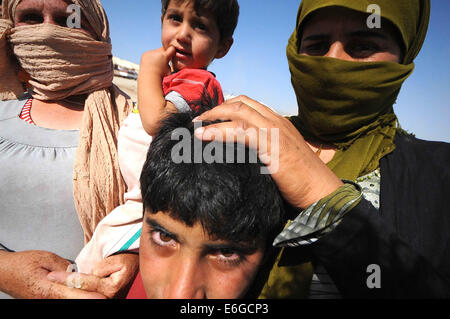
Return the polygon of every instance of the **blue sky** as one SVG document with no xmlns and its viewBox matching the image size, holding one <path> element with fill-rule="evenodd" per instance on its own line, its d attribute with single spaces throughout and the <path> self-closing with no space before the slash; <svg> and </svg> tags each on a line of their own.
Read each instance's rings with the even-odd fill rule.
<svg viewBox="0 0 450 319">
<path fill-rule="evenodd" d="M 241 13 L 238 26 L 234 35 L 234 44 L 228 55 L 222 59 L 214 61 L 209 69 L 216 74 L 225 92 L 236 95 L 243 94 L 260 101 L 284 115 L 297 114 L 297 103 L 291 84 L 285 52 L 287 41 L 294 28 L 298 7 L 301 0 L 240 0 Z M 424 46 L 416 61 L 416 68 L 413 74 L 405 83 L 399 96 L 395 109 L 403 128 L 420 138 L 430 140 L 450 141 L 450 0 L 432 0 L 432 12 L 429 30 Z M 101 0 L 110 20 L 113 54 L 138 64 L 142 52 L 160 47 L 160 26 L 161 6 L 159 0 Z"/>
</svg>

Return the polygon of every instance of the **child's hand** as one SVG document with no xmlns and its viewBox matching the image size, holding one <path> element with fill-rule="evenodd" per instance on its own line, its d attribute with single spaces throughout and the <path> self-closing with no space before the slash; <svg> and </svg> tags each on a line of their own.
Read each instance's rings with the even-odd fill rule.
<svg viewBox="0 0 450 319">
<path fill-rule="evenodd" d="M 161 117 L 164 113 L 166 103 L 162 86 L 163 78 L 171 73 L 169 66 L 169 63 L 174 56 L 176 51 L 174 47 L 171 46 L 166 49 L 162 48 L 155 50 L 145 52 L 141 58 L 141 63 L 138 78 L 138 97 L 139 113 L 142 123 L 143 128 L 149 135 L 153 135 L 157 130 Z"/>
<path fill-rule="evenodd" d="M 162 47 L 158 49 L 148 51 L 143 54 L 141 58 L 140 68 L 140 72 L 145 73 L 150 72 L 154 72 L 162 77 L 170 74 L 171 70 L 169 66 L 169 63 L 176 53 L 176 49 L 172 46 L 171 46 L 166 49 Z"/>
</svg>

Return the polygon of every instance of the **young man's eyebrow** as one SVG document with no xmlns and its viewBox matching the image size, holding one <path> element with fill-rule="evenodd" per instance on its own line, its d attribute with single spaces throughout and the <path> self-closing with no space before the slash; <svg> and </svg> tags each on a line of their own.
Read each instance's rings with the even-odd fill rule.
<svg viewBox="0 0 450 319">
<path fill-rule="evenodd" d="M 155 220 L 152 218 L 148 216 L 146 216 L 145 221 L 147 225 L 158 231 L 160 231 L 174 239 L 174 240 L 179 241 L 177 235 L 171 232 L 161 225 Z"/>
</svg>

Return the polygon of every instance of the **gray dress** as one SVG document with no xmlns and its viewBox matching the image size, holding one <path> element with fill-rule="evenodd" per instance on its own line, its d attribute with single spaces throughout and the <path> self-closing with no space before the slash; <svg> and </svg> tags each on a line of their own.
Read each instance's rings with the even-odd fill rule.
<svg viewBox="0 0 450 319">
<path fill-rule="evenodd" d="M 79 131 L 75 130 L 55 130 L 43 128 L 27 123 L 18 117 L 27 100 L 27 96 L 20 100 L 0 102 L 0 243 L 12 251 L 37 250 L 49 251 L 67 259 L 74 260 L 84 245 L 83 232 L 74 206 L 72 181 L 74 157 L 78 143 Z M 0 292 L 0 298 L 8 297 Z"/>
</svg>

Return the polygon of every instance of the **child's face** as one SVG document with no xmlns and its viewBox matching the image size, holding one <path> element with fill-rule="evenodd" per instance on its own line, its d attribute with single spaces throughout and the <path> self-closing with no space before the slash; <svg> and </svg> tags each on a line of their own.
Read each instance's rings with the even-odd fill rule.
<svg viewBox="0 0 450 319">
<path fill-rule="evenodd" d="M 264 248 L 250 249 L 243 244 L 235 243 L 222 240 L 211 239 L 205 232 L 202 226 L 198 223 L 191 228 L 179 221 L 171 218 L 169 214 L 160 212 L 153 214 L 146 212 L 144 218 L 143 227 L 140 244 L 140 269 L 145 290 L 148 298 L 179 299 L 230 299 L 243 297 L 250 285 L 262 261 Z"/>
<path fill-rule="evenodd" d="M 176 54 L 172 60 L 174 68 L 177 71 L 185 68 L 206 69 L 211 62 L 216 58 L 221 58 L 227 53 L 231 44 L 229 41 L 221 41 L 220 36 L 220 32 L 214 17 L 209 11 L 200 9 L 198 13 L 195 11 L 193 1 L 189 1 L 171 0 L 165 14 L 162 18 L 162 44 L 166 50 L 170 45 L 176 48 Z"/>
</svg>

